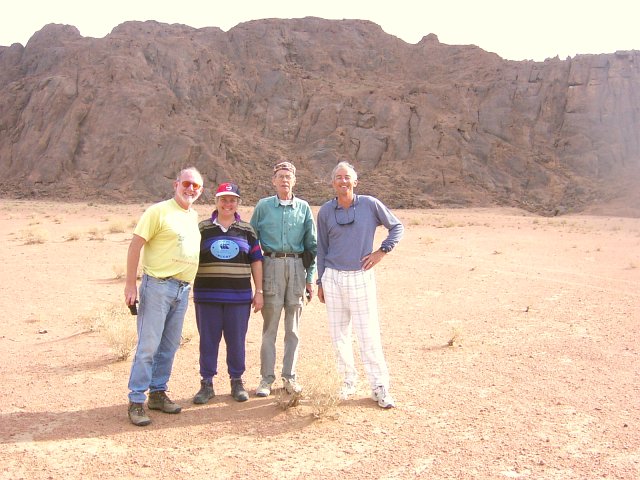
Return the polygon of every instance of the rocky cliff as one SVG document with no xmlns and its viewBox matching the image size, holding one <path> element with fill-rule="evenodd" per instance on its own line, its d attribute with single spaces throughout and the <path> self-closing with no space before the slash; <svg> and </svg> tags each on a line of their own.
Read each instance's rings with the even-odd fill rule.
<svg viewBox="0 0 640 480">
<path fill-rule="evenodd" d="M 0 48 L 0 195 L 15 197 L 83 198 L 149 202 L 171 194 L 169 182 L 181 167 L 195 164 L 203 173 L 208 184 L 231 180 L 241 184 L 248 204 L 272 192 L 269 167 L 282 156 L 299 167 L 298 194 L 317 205 L 332 195 L 327 176 L 339 158 L 353 162 L 360 174 L 360 193 L 373 193 L 394 207 L 513 205 L 546 214 L 579 210 L 606 200 L 636 201 L 640 164 L 640 51 L 628 51 L 538 62 L 510 62 L 477 47 L 444 45 L 432 33 L 413 46 L 387 34 L 370 21 L 308 19 L 264 20 L 242 23 L 229 31 L 147 22 L 126 22 L 102 39 L 83 38 L 73 26 L 47 25 L 26 44 Z"/>
</svg>

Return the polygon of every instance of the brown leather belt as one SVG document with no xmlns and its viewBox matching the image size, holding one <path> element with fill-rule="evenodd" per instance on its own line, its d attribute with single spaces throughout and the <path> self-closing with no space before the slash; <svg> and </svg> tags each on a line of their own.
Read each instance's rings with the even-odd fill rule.
<svg viewBox="0 0 640 480">
<path fill-rule="evenodd" d="M 301 258 L 303 254 L 299 253 L 298 253 L 276 252 L 264 252 L 264 256 L 268 256 L 272 258 L 285 258 L 289 257 L 294 258 Z"/>
</svg>

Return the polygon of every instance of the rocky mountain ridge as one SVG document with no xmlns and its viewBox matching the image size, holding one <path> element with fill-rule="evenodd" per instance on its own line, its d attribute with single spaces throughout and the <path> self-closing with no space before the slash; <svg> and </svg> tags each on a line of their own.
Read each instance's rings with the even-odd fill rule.
<svg viewBox="0 0 640 480">
<path fill-rule="evenodd" d="M 636 202 L 640 175 L 640 51 L 518 62 L 504 60 L 475 46 L 445 46 L 431 33 L 415 45 L 407 44 L 369 21 L 308 19 L 262 20 L 243 23 L 226 32 L 214 27 L 201 29 L 153 22 L 124 22 L 103 39 L 83 38 L 75 27 L 51 24 L 36 32 L 27 44 L 0 48 L 0 195 L 12 197 L 88 198 L 115 201 L 153 201 L 170 194 L 169 181 L 182 166 L 195 165 L 203 172 L 207 185 L 230 180 L 241 184 L 247 204 L 271 193 L 270 168 L 280 157 L 293 161 L 299 169 L 297 194 L 318 205 L 331 196 L 328 174 L 340 158 L 355 164 L 360 176 L 359 193 L 373 193 L 395 208 L 414 207 L 512 205 L 544 214 L 579 211 L 603 201 Z"/>
</svg>

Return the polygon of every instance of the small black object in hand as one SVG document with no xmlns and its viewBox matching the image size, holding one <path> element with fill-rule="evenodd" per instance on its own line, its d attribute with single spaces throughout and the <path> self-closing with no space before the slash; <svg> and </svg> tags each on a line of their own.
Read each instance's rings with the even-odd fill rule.
<svg viewBox="0 0 640 480">
<path fill-rule="evenodd" d="M 131 315 L 137 315 L 137 305 L 138 301 L 136 300 L 134 304 L 130 305 L 128 305 L 128 307 L 131 313 Z"/>
</svg>

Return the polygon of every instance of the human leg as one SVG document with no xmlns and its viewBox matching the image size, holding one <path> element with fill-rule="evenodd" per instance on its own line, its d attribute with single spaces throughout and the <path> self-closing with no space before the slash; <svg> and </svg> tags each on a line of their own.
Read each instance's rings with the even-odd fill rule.
<svg viewBox="0 0 640 480">
<path fill-rule="evenodd" d="M 169 286 L 169 290 L 171 293 L 171 302 L 160 344 L 154 356 L 151 381 L 149 387 L 149 392 L 160 391 L 166 391 L 168 382 L 170 377 L 175 356 L 180 344 L 184 319 L 188 304 L 189 293 L 191 288 L 189 284 L 170 279 L 166 281 Z"/>
<path fill-rule="evenodd" d="M 374 273 L 370 271 L 361 271 L 353 280 L 352 315 L 353 327 L 357 337 L 364 369 L 372 389 L 378 386 L 389 387 L 389 375 L 382 347 L 377 302 L 375 278 Z"/>
<path fill-rule="evenodd" d="M 245 347 L 247 330 L 251 304 L 224 304 L 223 325 L 223 334 L 225 339 L 227 355 L 227 365 L 230 378 L 231 390 L 232 397 L 237 401 L 242 402 L 246 401 L 249 397 L 244 387 L 242 376 L 245 370 Z"/>
<path fill-rule="evenodd" d="M 284 306 L 285 268 L 285 262 L 280 259 L 274 259 L 266 256 L 263 261 L 263 275 L 264 305 L 261 311 L 263 319 L 262 339 L 260 355 L 261 363 L 261 374 L 262 380 L 260 384 L 271 385 L 275 379 L 276 341 L 281 314 Z"/>
<path fill-rule="evenodd" d="M 265 303 L 261 311 L 263 319 L 262 340 L 260 354 L 261 367 L 260 371 L 262 380 L 270 384 L 275 380 L 275 376 L 276 342 L 281 313 L 283 308 L 283 304 L 266 303 L 267 301 L 265 297 Z"/>
<path fill-rule="evenodd" d="M 295 382 L 296 378 L 296 367 L 300 342 L 299 329 L 303 306 L 306 273 L 301 259 L 289 259 L 285 262 L 287 283 L 285 287 L 284 308 L 284 328 L 285 328 L 282 376 L 285 380 L 291 380 Z"/>
<path fill-rule="evenodd" d="M 137 320 L 137 330 L 138 340 L 136 350 L 131 368 L 128 386 L 130 391 L 129 396 L 130 402 L 138 404 L 146 402 L 146 392 L 149 388 L 152 380 L 154 358 L 163 338 L 166 321 L 172 306 L 172 297 L 171 290 L 167 285 L 145 274 L 141 282 L 139 295 L 140 299 Z"/>
<path fill-rule="evenodd" d="M 284 345 L 284 351 L 282 371 L 282 378 L 296 380 L 296 367 L 298 355 L 299 341 L 299 327 L 302 310 L 302 305 L 285 305 L 284 310 L 284 324 L 285 328 Z"/>
<path fill-rule="evenodd" d="M 395 401 L 389 392 L 389 374 L 383 352 L 380 331 L 377 303 L 375 279 L 373 271 L 363 271 L 360 275 L 354 278 L 355 283 L 354 294 L 352 301 L 354 307 L 352 311 L 353 326 L 357 336 L 362 360 L 372 393 L 372 398 L 383 408 L 391 408 L 395 406 Z"/>
<path fill-rule="evenodd" d="M 200 374 L 203 380 L 210 381 L 217 373 L 217 362 L 219 351 L 219 347 L 222 336 L 224 320 L 224 305 L 219 303 L 195 303 L 196 321 L 200 338 L 199 345 L 199 356 Z"/>
<path fill-rule="evenodd" d="M 352 334 L 349 296 L 342 273 L 333 269 L 327 268 L 322 279 L 322 283 L 327 311 L 329 330 L 335 352 L 338 372 L 342 377 L 344 382 L 354 385 L 356 384 L 358 375 L 355 366 L 352 343 Z"/>
<path fill-rule="evenodd" d="M 199 391 L 193 396 L 193 404 L 205 404 L 216 395 L 213 386 L 213 378 L 217 373 L 217 361 L 220 341 L 222 337 L 222 323 L 223 313 L 221 304 L 213 303 L 195 303 L 196 321 L 200 337 L 199 349 L 200 353 L 199 358 L 200 372 L 201 378 Z"/>
<path fill-rule="evenodd" d="M 230 378 L 234 379 L 241 378 L 245 371 L 246 341 L 251 304 L 224 304 L 223 334 L 225 339 L 227 355 L 227 365 Z"/>
</svg>

